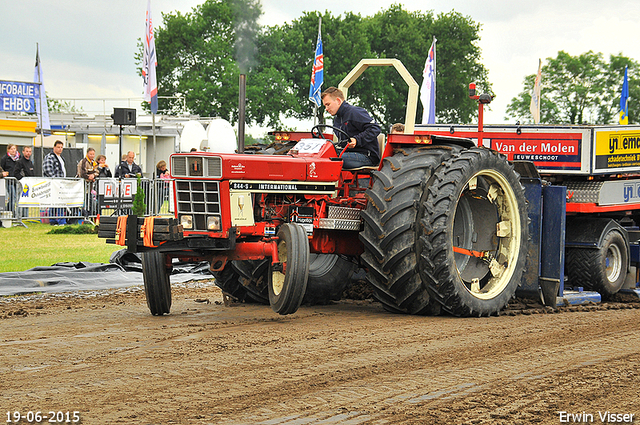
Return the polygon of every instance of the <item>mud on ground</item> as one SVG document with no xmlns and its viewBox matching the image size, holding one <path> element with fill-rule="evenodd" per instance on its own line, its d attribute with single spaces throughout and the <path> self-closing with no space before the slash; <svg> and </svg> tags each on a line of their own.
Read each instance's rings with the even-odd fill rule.
<svg viewBox="0 0 640 425">
<path fill-rule="evenodd" d="M 268 306 L 237 304 L 224 305 L 221 292 L 210 282 L 174 285 L 172 314 L 164 317 L 150 316 L 141 288 L 54 295 L 36 295 L 0 298 L 0 399 L 3 412 L 78 412 L 82 423 L 207 424 L 560 424 L 563 415 L 587 413 L 600 424 L 599 413 L 634 414 L 634 422 L 639 424 L 640 374 L 637 367 L 640 361 L 640 307 L 631 297 L 603 306 L 567 307 L 548 312 L 529 301 L 515 300 L 508 314 L 487 318 L 420 317 L 390 314 L 372 300 L 347 300 L 324 306 L 303 306 L 296 314 L 284 317 L 274 314 Z"/>
</svg>

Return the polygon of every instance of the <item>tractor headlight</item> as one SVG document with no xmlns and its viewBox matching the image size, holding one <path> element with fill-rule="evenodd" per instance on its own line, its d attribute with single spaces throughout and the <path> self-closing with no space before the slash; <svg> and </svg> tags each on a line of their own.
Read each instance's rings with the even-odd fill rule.
<svg viewBox="0 0 640 425">
<path fill-rule="evenodd" d="M 221 220 L 219 216 L 211 216 L 207 217 L 207 229 L 213 231 L 220 231 L 221 229 Z"/>
<path fill-rule="evenodd" d="M 180 223 L 183 227 L 185 229 L 192 229 L 193 227 L 193 219 L 191 215 L 182 215 L 180 218 Z"/>
</svg>

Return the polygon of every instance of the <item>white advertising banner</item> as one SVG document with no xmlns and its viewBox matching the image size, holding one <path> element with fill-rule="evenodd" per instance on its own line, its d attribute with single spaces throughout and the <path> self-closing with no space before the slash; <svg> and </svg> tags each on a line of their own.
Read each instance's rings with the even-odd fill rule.
<svg viewBox="0 0 640 425">
<path fill-rule="evenodd" d="M 84 191 L 84 180 L 75 180 L 32 177 L 25 177 L 20 180 L 22 187 L 18 205 L 22 207 L 82 207 L 84 201 L 83 197 Z"/>
</svg>

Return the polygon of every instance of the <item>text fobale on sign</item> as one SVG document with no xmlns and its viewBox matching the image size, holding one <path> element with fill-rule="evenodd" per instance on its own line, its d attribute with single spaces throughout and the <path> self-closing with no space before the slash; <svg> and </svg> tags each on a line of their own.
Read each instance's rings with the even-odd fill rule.
<svg viewBox="0 0 640 425">
<path fill-rule="evenodd" d="M 0 111 L 16 112 L 35 113 L 36 111 L 36 103 L 39 98 L 39 83 L 32 83 L 8 81 L 0 81 Z"/>
</svg>

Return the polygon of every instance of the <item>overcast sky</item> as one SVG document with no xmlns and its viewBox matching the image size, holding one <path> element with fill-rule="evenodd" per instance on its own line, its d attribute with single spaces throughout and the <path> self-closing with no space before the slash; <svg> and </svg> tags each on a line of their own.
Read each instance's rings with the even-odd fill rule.
<svg viewBox="0 0 640 425">
<path fill-rule="evenodd" d="M 134 98 L 142 96 L 142 80 L 136 73 L 134 58 L 137 40 L 144 35 L 146 0 L 0 0 L 0 15 L 3 21 L 0 42 L 0 80 L 32 81 L 36 47 L 39 42 L 46 92 L 53 98 Z M 506 104 L 521 91 L 523 78 L 537 71 L 538 58 L 555 57 L 560 49 L 574 56 L 590 50 L 608 55 L 621 53 L 640 62 L 640 39 L 637 28 L 640 21 L 640 0 L 619 0 L 611 3 L 598 0 L 540 0 L 536 1 L 508 0 L 489 1 L 467 0 L 399 0 L 406 10 L 433 10 L 436 14 L 453 10 L 468 16 L 482 25 L 480 46 L 482 50 L 481 61 L 489 71 L 489 79 L 497 96 L 492 105 L 492 111 L 485 114 L 485 123 L 504 123 Z M 350 11 L 369 17 L 394 2 L 381 0 L 326 0 L 322 1 L 262 0 L 263 14 L 260 24 L 273 25 L 300 17 L 303 11 L 328 10 L 335 16 Z M 155 28 L 162 22 L 161 12 L 189 12 L 203 0 L 152 0 L 152 14 Z M 84 111 L 99 109 L 96 103 L 85 103 Z M 331 55 L 330 46 L 325 45 L 324 55 Z M 422 83 L 422 76 L 413 75 L 418 83 Z M 132 105 L 115 105 L 137 107 L 137 101 Z"/>
</svg>

